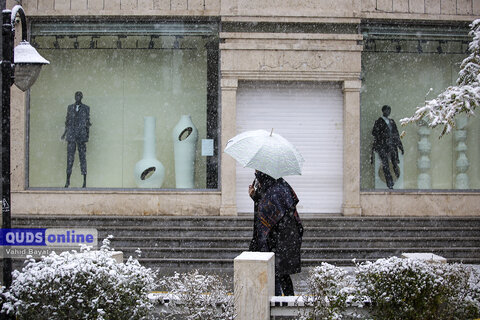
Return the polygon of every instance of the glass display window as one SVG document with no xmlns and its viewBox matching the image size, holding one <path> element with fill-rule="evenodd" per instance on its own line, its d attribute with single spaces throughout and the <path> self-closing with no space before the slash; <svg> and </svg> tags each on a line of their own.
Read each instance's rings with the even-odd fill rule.
<svg viewBox="0 0 480 320">
<path fill-rule="evenodd" d="M 30 91 L 28 111 L 28 184 L 30 188 L 110 188 L 133 189 L 139 188 L 158 189 L 216 189 L 218 185 L 218 31 L 216 23 L 171 22 L 159 23 L 94 23 L 38 22 L 32 24 L 31 42 L 51 64 L 43 70 L 36 84 Z"/>
<path fill-rule="evenodd" d="M 432 129 L 421 122 L 404 127 L 400 126 L 400 119 L 410 117 L 414 114 L 416 107 L 435 97 L 449 86 L 455 84 L 462 60 L 467 56 L 468 45 L 471 40 L 468 26 L 453 28 L 441 27 L 387 26 L 364 26 L 364 50 L 362 55 L 361 126 L 361 190 L 372 190 L 396 189 L 405 190 L 471 190 L 480 188 L 480 145 L 478 141 L 480 130 L 480 121 L 475 117 L 463 118 L 458 116 L 455 131 L 439 139 L 442 128 Z M 384 106 L 390 106 L 384 115 Z"/>
</svg>

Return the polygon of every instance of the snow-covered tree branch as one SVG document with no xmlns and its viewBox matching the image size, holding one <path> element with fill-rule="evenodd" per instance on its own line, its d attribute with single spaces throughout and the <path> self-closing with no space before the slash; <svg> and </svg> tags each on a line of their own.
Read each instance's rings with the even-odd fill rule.
<svg viewBox="0 0 480 320">
<path fill-rule="evenodd" d="M 474 115 L 474 111 L 480 103 L 480 18 L 472 22 L 470 34 L 473 38 L 469 45 L 470 56 L 463 60 L 457 81 L 455 86 L 451 86 L 432 100 L 426 101 L 425 105 L 418 107 L 412 117 L 401 119 L 400 124 L 405 125 L 422 120 L 426 121 L 430 127 L 444 126 L 440 137 L 449 132 L 455 127 L 455 117 L 463 112 L 469 116 Z"/>
</svg>

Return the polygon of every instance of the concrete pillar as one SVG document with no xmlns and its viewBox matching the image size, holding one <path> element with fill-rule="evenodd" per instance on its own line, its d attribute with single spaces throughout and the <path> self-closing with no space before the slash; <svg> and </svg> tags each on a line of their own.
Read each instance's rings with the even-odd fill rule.
<svg viewBox="0 0 480 320">
<path fill-rule="evenodd" d="M 345 81 L 343 86 L 344 100 L 344 179 L 343 183 L 344 189 L 343 215 L 348 216 L 360 216 L 362 212 L 360 201 L 360 97 L 361 81 L 357 80 Z"/>
<path fill-rule="evenodd" d="M 244 252 L 234 259 L 234 287 L 236 320 L 270 320 L 270 298 L 274 296 L 275 286 L 274 267 L 275 269 L 274 258 L 274 253 L 270 252 Z"/>
<path fill-rule="evenodd" d="M 221 96 L 222 104 L 221 121 L 222 125 L 221 132 L 221 145 L 219 148 L 222 155 L 221 158 L 221 183 L 222 193 L 220 215 L 237 215 L 236 198 L 236 164 L 234 159 L 230 156 L 223 153 L 227 141 L 236 135 L 236 96 L 238 84 L 238 79 L 222 79 L 221 84 Z"/>
<path fill-rule="evenodd" d="M 26 121 L 26 107 L 25 109 L 26 94 L 15 86 L 11 86 L 11 148 L 10 152 L 11 170 L 11 192 L 22 191 L 26 189 L 25 165 L 27 162 L 25 157 L 26 153 L 26 147 L 25 143 L 26 139 L 25 125 Z"/>
</svg>

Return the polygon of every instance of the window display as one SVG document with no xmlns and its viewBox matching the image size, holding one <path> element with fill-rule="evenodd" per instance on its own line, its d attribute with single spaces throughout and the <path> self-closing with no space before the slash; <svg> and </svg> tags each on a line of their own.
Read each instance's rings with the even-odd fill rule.
<svg viewBox="0 0 480 320">
<path fill-rule="evenodd" d="M 467 56 L 468 44 L 471 39 L 468 35 L 469 30 L 468 25 L 457 27 L 427 27 L 374 25 L 363 27 L 365 43 L 362 60 L 361 123 L 361 190 L 387 190 L 391 188 L 405 190 L 463 190 L 480 189 L 480 145 L 477 140 L 480 133 L 480 122 L 477 117 L 458 118 L 454 132 L 439 139 L 443 128 L 433 129 L 423 124 L 411 124 L 405 127 L 399 126 L 400 119 L 412 116 L 417 106 L 434 97 L 456 81 L 461 62 Z M 390 106 L 386 113 L 382 112 L 382 106 Z M 388 145 L 385 150 L 380 144 Z M 387 131 L 387 136 L 380 133 Z"/>
<path fill-rule="evenodd" d="M 28 182 L 30 188 L 109 188 L 216 189 L 218 184 L 218 32 L 216 23 L 159 22 L 151 23 L 43 23 L 37 22 L 32 25 L 31 41 L 40 53 L 52 62 L 44 71 L 30 92 L 28 111 Z M 175 126 L 187 114 L 191 122 L 191 137 L 179 137 L 190 144 L 188 159 L 191 163 L 179 169 L 175 154 L 175 141 L 172 136 Z M 139 174 L 135 169 L 136 165 L 148 152 L 158 163 L 142 169 Z M 205 155 L 198 140 L 213 141 L 213 152 Z M 178 184 L 178 179 L 185 179 L 187 175 L 189 183 Z"/>
</svg>

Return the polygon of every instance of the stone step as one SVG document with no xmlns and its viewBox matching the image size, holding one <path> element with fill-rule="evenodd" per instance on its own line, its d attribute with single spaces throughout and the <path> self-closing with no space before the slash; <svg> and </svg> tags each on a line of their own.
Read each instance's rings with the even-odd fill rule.
<svg viewBox="0 0 480 320">
<path fill-rule="evenodd" d="M 405 227 L 400 229 L 396 227 L 319 227 L 305 226 L 304 237 L 343 237 L 347 236 L 355 238 L 362 237 L 465 237 L 474 237 L 480 235 L 480 228 L 474 227 Z M 252 227 L 215 227 L 209 226 L 205 227 L 199 226 L 190 227 L 178 226 L 163 227 L 157 226 L 95 226 L 99 233 L 99 237 L 103 238 L 109 235 L 116 237 L 133 237 L 137 236 L 150 237 L 179 237 L 183 238 L 198 237 L 207 237 L 213 234 L 218 237 L 251 237 L 252 233 Z M 67 225 L 47 226 L 43 227 L 68 228 L 72 227 Z M 15 227 L 30 227 L 29 225 L 17 225 Z"/>
<path fill-rule="evenodd" d="M 360 227 L 338 228 L 314 227 L 306 226 L 304 232 L 304 237 L 343 237 L 347 235 L 354 238 L 363 237 L 433 237 L 437 236 L 448 237 L 474 237 L 480 235 L 480 228 L 472 227 L 432 227 L 428 228 L 422 227 L 407 227 L 400 229 L 396 227 Z M 109 235 L 116 237 L 127 237 L 131 236 L 156 237 L 160 236 L 165 237 L 207 237 L 213 234 L 219 237 L 252 237 L 252 227 L 178 227 L 174 226 L 170 227 L 151 227 L 136 226 L 132 227 L 122 226 L 111 226 L 105 227 L 101 227 L 95 227 L 99 233 L 99 237 L 105 237 Z M 58 228 L 70 228 L 66 225 L 54 227 Z M 27 227 L 18 225 L 16 227 Z"/>
<path fill-rule="evenodd" d="M 448 259 L 459 258 L 467 256 L 475 257 L 480 259 L 480 255 L 477 248 L 423 248 L 418 248 L 302 248 L 301 255 L 303 259 L 355 259 L 359 257 L 370 260 L 374 260 L 394 256 L 399 256 L 405 252 L 428 252 L 443 256 Z M 206 259 L 214 257 L 218 259 L 233 259 L 245 250 L 241 248 L 160 248 L 153 247 L 138 248 L 121 247 L 115 249 L 122 251 L 125 256 L 131 256 L 137 258 L 154 258 L 165 259 L 169 258 L 176 259 Z M 137 249 L 141 249 L 141 255 L 136 254 Z"/>
<path fill-rule="evenodd" d="M 12 224 L 30 226 L 34 227 L 38 226 L 57 227 L 61 226 L 76 227 L 83 226 L 96 227 L 103 226 L 156 227 L 166 227 L 175 226 L 192 227 L 196 226 L 211 227 L 220 226 L 243 227 L 252 226 L 252 217 L 229 217 L 209 216 L 205 217 L 199 216 L 184 216 L 180 217 L 160 216 L 81 216 L 24 215 L 14 215 L 12 218 Z"/>
<path fill-rule="evenodd" d="M 454 238 L 436 237 L 400 237 L 396 238 L 392 237 L 340 237 L 336 238 L 326 237 L 303 237 L 302 247 L 307 248 L 328 248 L 332 247 L 337 248 L 358 248 L 405 247 L 409 248 L 422 247 L 480 247 L 480 237 L 458 237 Z M 187 237 L 183 238 L 173 237 L 116 237 L 111 240 L 113 248 L 122 247 L 158 247 L 162 248 L 177 247 L 184 247 L 188 248 L 197 247 L 208 247 L 219 248 L 223 247 L 236 248 L 248 248 L 250 237 Z"/>
<path fill-rule="evenodd" d="M 137 216 L 133 217 L 113 216 L 79 216 L 25 215 L 13 215 L 12 220 L 14 225 L 47 226 L 67 226 L 71 227 L 86 226 L 129 226 L 164 227 L 177 226 L 192 227 L 196 226 L 211 227 L 225 226 L 234 227 L 252 227 L 252 215 L 243 215 L 236 217 L 228 217 L 210 216 L 206 217 L 192 216 L 183 217 L 155 216 Z M 398 228 L 411 227 L 463 227 L 468 226 L 474 228 L 480 228 L 480 217 L 354 217 L 332 216 L 308 214 L 301 217 L 305 227 L 314 226 L 328 228 L 344 228 L 375 227 L 379 228 L 384 227 L 394 227 Z"/>
<path fill-rule="evenodd" d="M 111 233 L 114 237 L 111 241 L 112 247 L 125 252 L 125 258 L 131 255 L 136 257 L 135 249 L 141 248 L 142 252 L 140 261 L 150 267 L 162 270 L 162 272 L 187 271 L 195 268 L 207 271 L 230 272 L 233 265 L 233 260 L 238 254 L 247 249 L 252 235 L 252 215 L 244 215 L 237 217 L 161 217 L 67 216 L 47 216 L 13 215 L 12 225 L 22 227 L 97 228 L 100 241 Z M 480 217 L 403 218 L 393 217 L 352 217 L 313 215 L 302 216 L 305 229 L 302 247 L 302 261 L 305 266 L 314 266 L 327 262 L 337 265 L 353 265 L 352 258 L 359 262 L 398 255 L 404 252 L 431 252 L 445 257 L 453 262 L 480 263 Z"/>
</svg>

